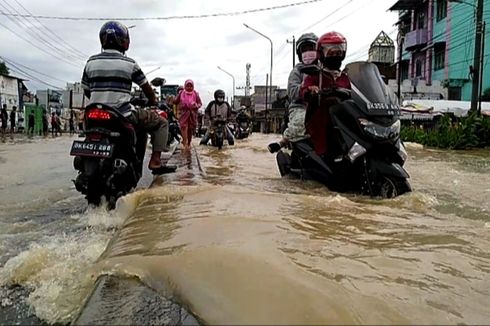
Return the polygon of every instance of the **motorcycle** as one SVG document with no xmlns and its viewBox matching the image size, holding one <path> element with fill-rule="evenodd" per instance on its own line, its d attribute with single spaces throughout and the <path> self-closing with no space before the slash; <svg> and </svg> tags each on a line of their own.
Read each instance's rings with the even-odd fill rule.
<svg viewBox="0 0 490 326">
<path fill-rule="evenodd" d="M 136 186 L 142 175 L 144 157 L 147 141 L 147 133 L 136 131 L 132 124 L 114 108 L 103 104 L 94 103 L 86 107 L 84 120 L 85 130 L 81 136 L 86 136 L 83 141 L 75 140 L 72 145 L 70 155 L 74 156 L 73 166 L 78 172 L 77 178 L 73 181 L 77 190 L 83 194 L 89 204 L 100 205 L 102 197 L 106 199 L 109 209 L 114 209 L 117 199 L 128 193 Z"/>
<path fill-rule="evenodd" d="M 236 123 L 234 122 L 229 121 L 227 124 L 227 127 L 230 132 L 231 132 L 234 137 L 236 137 L 237 129 Z"/>
<path fill-rule="evenodd" d="M 251 125 L 251 121 L 247 114 L 242 110 L 240 110 L 236 118 L 236 124 L 237 126 L 235 135 L 237 139 L 242 139 L 246 138 L 251 134 L 252 130 Z"/>
<path fill-rule="evenodd" d="M 164 100 L 157 109 L 157 113 L 168 121 L 169 128 L 168 133 L 168 138 L 167 145 L 169 145 L 170 146 L 175 140 L 178 144 L 181 140 L 181 135 L 180 126 L 177 119 L 175 117 L 172 110 Z"/>
<path fill-rule="evenodd" d="M 212 146 L 218 147 L 218 149 L 221 149 L 223 145 L 225 137 L 226 131 L 225 132 L 226 125 L 226 121 L 225 121 L 221 119 L 215 119 L 212 124 L 210 132 L 210 138 Z"/>
<path fill-rule="evenodd" d="M 289 174 L 299 178 L 316 180 L 323 183 L 331 190 L 341 192 L 353 192 L 374 197 L 391 198 L 411 191 L 411 187 L 407 180 L 409 176 L 403 167 L 407 157 L 407 153 L 400 138 L 400 109 L 395 95 L 384 83 L 378 69 L 372 62 L 355 62 L 347 65 L 352 90 L 338 89 L 320 89 L 318 97 L 310 99 L 321 104 L 317 109 L 326 109 L 321 105 L 322 98 L 335 97 L 341 102 L 329 108 L 334 134 L 331 138 L 332 149 L 327 157 L 319 157 L 308 141 L 290 142 L 291 154 L 284 150 L 279 150 L 276 157 L 281 176 Z M 307 74 L 323 73 L 321 67 L 309 66 L 302 71 Z"/>
</svg>

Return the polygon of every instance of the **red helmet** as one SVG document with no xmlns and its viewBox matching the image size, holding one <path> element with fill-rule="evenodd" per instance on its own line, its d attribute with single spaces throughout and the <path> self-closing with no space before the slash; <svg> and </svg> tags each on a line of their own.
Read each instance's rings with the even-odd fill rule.
<svg viewBox="0 0 490 326">
<path fill-rule="evenodd" d="M 318 39 L 316 48 L 318 52 L 321 59 L 331 56 L 340 57 L 343 59 L 345 58 L 347 47 L 347 41 L 345 37 L 341 34 L 337 32 L 333 31 L 332 32 L 328 32 L 324 34 Z"/>
</svg>

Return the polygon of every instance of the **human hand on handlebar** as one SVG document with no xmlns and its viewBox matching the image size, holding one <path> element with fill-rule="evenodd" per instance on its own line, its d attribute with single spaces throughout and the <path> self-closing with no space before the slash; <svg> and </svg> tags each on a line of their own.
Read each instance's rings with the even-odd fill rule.
<svg viewBox="0 0 490 326">
<path fill-rule="evenodd" d="M 318 94 L 319 90 L 319 87 L 314 85 L 312 86 L 308 86 L 308 88 L 307 88 L 309 92 L 311 92 L 313 94 Z"/>
</svg>

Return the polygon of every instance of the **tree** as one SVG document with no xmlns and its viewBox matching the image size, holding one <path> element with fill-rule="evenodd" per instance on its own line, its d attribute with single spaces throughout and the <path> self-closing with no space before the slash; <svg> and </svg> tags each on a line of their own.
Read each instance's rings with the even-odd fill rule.
<svg viewBox="0 0 490 326">
<path fill-rule="evenodd" d="M 0 75 L 9 75 L 9 70 L 5 63 L 6 62 L 0 61 Z"/>
</svg>

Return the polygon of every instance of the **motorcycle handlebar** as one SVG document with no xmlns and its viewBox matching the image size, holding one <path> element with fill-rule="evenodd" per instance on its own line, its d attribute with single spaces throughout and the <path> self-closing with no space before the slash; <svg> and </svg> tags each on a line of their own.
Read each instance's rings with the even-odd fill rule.
<svg viewBox="0 0 490 326">
<path fill-rule="evenodd" d="M 338 97 L 343 100 L 346 100 L 351 98 L 351 90 L 344 88 L 331 88 L 327 89 L 323 89 L 319 90 L 318 94 L 322 96 L 329 96 Z"/>
</svg>

